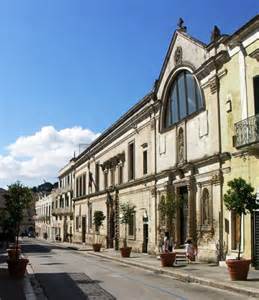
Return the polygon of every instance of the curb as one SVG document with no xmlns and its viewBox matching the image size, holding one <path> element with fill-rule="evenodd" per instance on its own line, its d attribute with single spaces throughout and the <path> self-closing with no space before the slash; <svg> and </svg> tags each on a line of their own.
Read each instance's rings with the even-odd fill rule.
<svg viewBox="0 0 259 300">
<path fill-rule="evenodd" d="M 30 263 L 27 265 L 27 269 L 26 276 L 28 282 L 27 289 L 27 293 L 25 293 L 26 300 L 44 300 L 48 299 L 46 298 L 42 289 L 35 276 L 34 271 L 31 264 Z"/>
<path fill-rule="evenodd" d="M 33 273 L 31 266 L 28 263 L 24 279 L 24 286 L 23 284 L 24 292 L 26 300 L 37 300 L 37 298 L 32 286 L 30 279 L 30 276 L 31 272 Z"/>
<path fill-rule="evenodd" d="M 204 286 L 216 288 L 249 296 L 255 297 L 259 297 L 259 289 L 241 287 L 237 284 L 233 283 L 224 283 L 216 282 L 211 279 L 207 279 L 200 277 L 196 276 L 192 276 L 178 272 L 174 270 L 174 271 L 167 269 L 150 266 L 136 262 L 131 261 L 127 261 L 123 259 L 109 256 L 104 254 L 91 252 L 87 252 L 87 255 L 97 256 L 105 259 L 114 261 L 142 269 L 151 271 L 165 275 L 184 282 L 193 283 L 197 283 Z"/>
</svg>

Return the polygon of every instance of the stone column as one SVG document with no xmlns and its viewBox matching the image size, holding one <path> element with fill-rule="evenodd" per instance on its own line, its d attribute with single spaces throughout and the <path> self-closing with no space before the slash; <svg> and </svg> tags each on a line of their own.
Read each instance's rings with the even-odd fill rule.
<svg viewBox="0 0 259 300">
<path fill-rule="evenodd" d="M 187 226 L 187 233 L 188 237 L 191 237 L 195 242 L 196 240 L 196 205 L 195 201 L 196 191 L 196 187 L 193 181 L 191 179 L 188 185 L 187 184 L 188 194 L 188 207 Z"/>
</svg>

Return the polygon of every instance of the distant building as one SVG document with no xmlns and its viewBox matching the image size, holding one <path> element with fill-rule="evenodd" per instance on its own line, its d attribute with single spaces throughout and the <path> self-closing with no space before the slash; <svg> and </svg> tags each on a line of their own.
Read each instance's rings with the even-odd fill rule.
<svg viewBox="0 0 259 300">
<path fill-rule="evenodd" d="M 55 234 L 58 239 L 62 241 L 71 241 L 74 232 L 73 228 L 74 224 L 73 219 L 73 204 L 72 197 L 73 199 L 74 181 L 74 173 L 73 169 L 74 163 L 74 159 L 72 159 L 66 166 L 59 171 L 59 177 L 58 175 L 59 181 L 58 188 L 56 191 L 56 196 L 52 203 L 53 227 L 55 231 Z"/>
<path fill-rule="evenodd" d="M 38 193 L 38 198 L 35 204 L 36 215 L 35 216 L 35 227 L 36 235 L 41 238 L 52 240 L 55 240 L 56 235 L 52 213 L 52 204 L 54 200 L 55 202 L 56 196 L 56 189 L 52 189 L 50 192 L 46 193 L 40 192 L 42 193 Z"/>
</svg>

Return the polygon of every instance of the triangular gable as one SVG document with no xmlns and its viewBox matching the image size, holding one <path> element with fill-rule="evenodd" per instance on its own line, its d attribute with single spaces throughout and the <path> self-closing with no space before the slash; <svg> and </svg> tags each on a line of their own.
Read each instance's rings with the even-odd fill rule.
<svg viewBox="0 0 259 300">
<path fill-rule="evenodd" d="M 176 30 L 172 38 L 160 72 L 159 78 L 156 84 L 157 97 L 160 99 L 162 94 L 163 89 L 168 77 L 173 70 L 177 67 L 184 66 L 189 66 L 194 69 L 196 69 L 205 61 L 206 45 L 200 41 L 190 36 L 185 32 L 181 30 Z M 177 61 L 178 56 L 180 61 Z"/>
</svg>

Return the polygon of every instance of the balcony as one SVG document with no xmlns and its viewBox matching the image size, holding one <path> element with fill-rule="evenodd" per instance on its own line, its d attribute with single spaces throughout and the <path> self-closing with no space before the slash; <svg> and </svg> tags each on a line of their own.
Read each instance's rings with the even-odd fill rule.
<svg viewBox="0 0 259 300">
<path fill-rule="evenodd" d="M 52 215 L 56 216 L 57 215 L 72 215 L 73 213 L 72 207 L 65 207 L 63 208 L 53 208 L 52 211 Z"/>
<path fill-rule="evenodd" d="M 235 143 L 234 143 L 236 148 L 241 148 L 247 146 L 253 145 L 259 142 L 259 114 L 255 115 L 238 122 L 234 125 L 235 127 Z"/>
<path fill-rule="evenodd" d="M 65 187 L 60 187 L 57 189 L 57 193 L 61 194 L 66 193 L 72 191 L 72 184 L 68 184 L 70 185 L 66 185 Z"/>
</svg>

